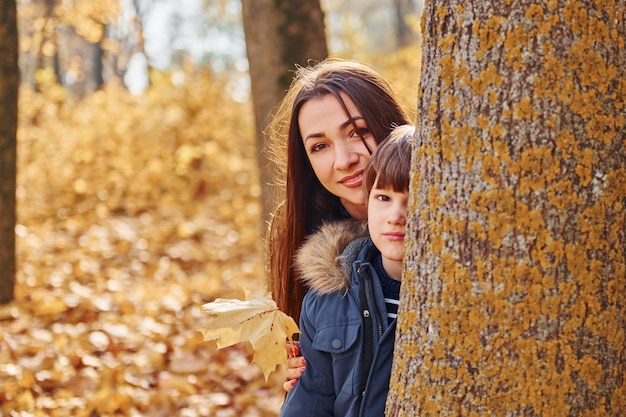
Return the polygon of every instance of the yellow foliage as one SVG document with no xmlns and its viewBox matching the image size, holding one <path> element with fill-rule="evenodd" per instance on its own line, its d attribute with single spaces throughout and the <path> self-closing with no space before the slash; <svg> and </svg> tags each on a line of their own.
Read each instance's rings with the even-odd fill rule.
<svg viewBox="0 0 626 417">
<path fill-rule="evenodd" d="M 226 79 L 210 72 L 184 72 L 184 83 L 173 85 L 170 73 L 152 72 L 150 87 L 144 95 L 133 95 L 115 81 L 82 99 L 71 97 L 46 69 L 37 74 L 37 92 L 26 85 L 20 89 L 18 140 L 18 180 L 17 271 L 14 303 L 0 308 L 0 413 L 23 412 L 48 416 L 104 414 L 111 415 L 176 415 L 195 412 L 213 416 L 227 408 L 243 415 L 275 416 L 282 400 L 282 376 L 277 373 L 266 382 L 262 370 L 249 365 L 255 354 L 244 345 L 216 351 L 215 342 L 201 343 L 197 329 L 207 325 L 200 307 L 216 297 L 239 298 L 242 287 L 257 289 L 264 286 L 263 250 L 259 177 L 251 103 L 233 101 L 225 90 Z M 420 61 L 417 46 L 367 60 L 379 69 L 402 98 L 409 111 L 415 112 Z"/>
<path fill-rule="evenodd" d="M 20 216 L 39 219 L 55 217 L 61 209 L 68 215 L 84 215 L 92 212 L 99 205 L 104 205 L 108 211 L 133 215 L 152 210 L 164 203 L 179 203 L 181 210 L 190 212 L 232 200 L 242 199 L 245 207 L 258 204 L 260 189 L 257 178 L 252 119 L 248 105 L 229 100 L 219 85 L 219 81 L 211 79 L 208 74 L 192 75 L 183 86 L 177 87 L 160 80 L 143 96 L 134 96 L 114 83 L 80 101 L 65 100 L 66 95 L 58 92 L 61 87 L 49 83 L 42 73 L 42 93 L 37 93 L 24 86 L 20 98 L 20 125 L 18 135 Z M 228 189 L 230 194 L 219 197 L 222 189 Z M 240 179 L 232 185 L 232 178 Z M 253 208 L 253 215 L 261 208 Z M 242 188 L 236 192 L 233 186 Z M 233 219 L 224 219 L 226 224 Z"/>
<path fill-rule="evenodd" d="M 43 415 L 62 416 L 53 409 L 79 416 L 100 413 L 155 415 L 152 407 L 179 415 L 184 409 L 203 408 L 209 415 L 224 407 L 223 399 L 204 398 L 201 404 L 180 403 L 180 396 L 191 399 L 199 392 L 227 392 L 228 405 L 247 403 L 247 410 L 260 416 L 276 414 L 280 382 L 265 382 L 262 372 L 254 367 L 237 368 L 238 363 L 248 364 L 253 353 L 241 347 L 223 355 L 207 344 L 189 343 L 200 326 L 200 306 L 217 296 L 237 297 L 241 287 L 258 288 L 264 286 L 259 185 L 251 105 L 234 101 L 225 93 L 225 81 L 210 73 L 186 73 L 183 85 L 172 85 L 169 74 L 155 74 L 150 90 L 138 97 L 114 83 L 80 100 L 70 96 L 43 71 L 38 75 L 39 91 L 21 87 L 18 138 L 18 188 L 17 263 L 15 302 L 0 311 L 0 413 L 33 411 L 33 394 Z M 109 386 L 99 376 L 108 369 L 125 369 Z M 250 401 L 258 390 L 276 389 L 263 404 Z M 236 373 L 241 379 L 224 387 L 221 380 Z M 34 383 L 24 371 L 32 370 L 36 377 Z M 28 357 L 42 357 L 41 361 L 29 361 Z M 27 386 L 13 385 L 16 378 Z M 232 388 L 245 383 L 246 390 Z"/>
</svg>

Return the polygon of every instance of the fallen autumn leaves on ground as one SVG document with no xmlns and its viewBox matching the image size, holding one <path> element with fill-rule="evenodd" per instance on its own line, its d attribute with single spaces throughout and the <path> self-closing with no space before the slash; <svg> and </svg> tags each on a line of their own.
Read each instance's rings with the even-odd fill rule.
<svg viewBox="0 0 626 417">
<path fill-rule="evenodd" d="M 219 297 L 244 299 L 243 288 L 264 288 L 260 192 L 256 170 L 254 136 L 248 104 L 225 103 L 224 94 L 215 86 L 223 85 L 208 76 L 188 74 L 187 84 L 177 87 L 157 78 L 147 95 L 136 98 L 113 84 L 79 102 L 72 102 L 58 86 L 43 86 L 40 94 L 22 88 L 20 99 L 20 129 L 18 135 L 18 269 L 14 302 L 0 307 L 0 416 L 218 416 L 276 416 L 283 399 L 281 372 L 274 372 L 266 383 L 261 368 L 252 362 L 252 350 L 244 343 L 218 351 L 214 342 L 203 342 L 199 329 L 205 327 L 207 317 L 201 306 Z"/>
</svg>

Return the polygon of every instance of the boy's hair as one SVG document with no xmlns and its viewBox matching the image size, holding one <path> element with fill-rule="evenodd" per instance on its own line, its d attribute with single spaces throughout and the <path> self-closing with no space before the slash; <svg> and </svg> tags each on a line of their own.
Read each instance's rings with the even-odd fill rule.
<svg viewBox="0 0 626 417">
<path fill-rule="evenodd" d="M 378 189 L 392 188 L 394 192 L 404 192 L 409 190 L 410 175 L 411 153 L 413 138 L 415 131 L 415 127 L 410 125 L 402 125 L 397 127 L 381 142 L 366 166 L 363 175 L 363 186 L 367 197 L 375 184 Z"/>
</svg>

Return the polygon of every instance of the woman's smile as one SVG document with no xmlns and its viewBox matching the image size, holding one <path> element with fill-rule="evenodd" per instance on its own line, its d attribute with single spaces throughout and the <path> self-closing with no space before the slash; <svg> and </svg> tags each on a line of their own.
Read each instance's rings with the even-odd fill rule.
<svg viewBox="0 0 626 417">
<path fill-rule="evenodd" d="M 351 188 L 361 187 L 362 183 L 363 171 L 363 169 L 359 169 L 355 174 L 346 176 L 342 178 L 339 182 L 345 186 Z"/>
</svg>

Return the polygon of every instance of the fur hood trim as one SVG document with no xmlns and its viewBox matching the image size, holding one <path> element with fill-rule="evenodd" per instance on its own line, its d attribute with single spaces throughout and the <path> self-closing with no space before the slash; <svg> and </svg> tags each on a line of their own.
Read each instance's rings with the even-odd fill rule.
<svg viewBox="0 0 626 417">
<path fill-rule="evenodd" d="M 308 237 L 296 255 L 295 266 L 299 276 L 307 288 L 320 294 L 328 294 L 339 291 L 347 291 L 350 287 L 351 262 L 355 259 L 350 259 L 356 250 L 344 251 L 351 242 L 368 235 L 367 222 L 351 219 L 326 223 L 321 226 L 319 231 Z"/>
</svg>

